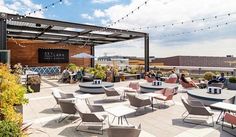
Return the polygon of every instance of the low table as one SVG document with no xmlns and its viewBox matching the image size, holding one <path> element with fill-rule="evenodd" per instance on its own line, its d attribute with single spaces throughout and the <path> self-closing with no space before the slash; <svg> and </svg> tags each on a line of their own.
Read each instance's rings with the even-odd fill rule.
<svg viewBox="0 0 236 137">
<path fill-rule="evenodd" d="M 234 112 L 235 114 L 236 110 L 236 104 L 232 104 L 223 102 L 217 102 L 219 103 L 215 103 L 209 106 L 212 107 L 210 108 L 221 110 L 221 112 L 218 117 L 216 122 L 217 124 L 221 121 L 219 121 L 221 117 L 223 117 L 226 111 L 227 112 Z"/>
<path fill-rule="evenodd" d="M 153 83 L 140 83 L 140 86 L 141 92 L 145 93 L 149 93 L 152 92 L 166 88 L 178 88 L 178 85 L 176 84 L 165 83 L 163 82 L 161 86 L 155 86 L 151 84 Z"/>
<path fill-rule="evenodd" d="M 204 105 L 208 106 L 215 103 L 219 102 L 223 102 L 225 100 L 229 100 L 233 98 L 236 94 L 236 92 L 231 90 L 223 89 L 221 94 L 211 94 L 207 92 L 207 89 L 192 89 L 187 91 L 188 97 L 191 100 L 198 100 L 205 104 Z"/>
<path fill-rule="evenodd" d="M 112 114 L 114 117 L 112 121 L 112 124 L 117 116 L 118 120 L 118 124 L 121 124 L 119 123 L 123 124 L 123 117 L 128 125 L 128 122 L 126 116 L 126 115 L 136 112 L 136 110 L 126 106 L 120 105 L 121 106 L 110 107 L 112 108 L 105 109 L 108 113 Z"/>
<path fill-rule="evenodd" d="M 103 93 L 105 92 L 103 88 L 104 87 L 109 88 L 114 86 L 114 84 L 110 82 L 103 82 L 100 84 L 93 84 L 93 82 L 83 82 L 85 83 L 81 83 L 79 84 L 80 90 L 81 92 L 94 94 Z"/>
</svg>

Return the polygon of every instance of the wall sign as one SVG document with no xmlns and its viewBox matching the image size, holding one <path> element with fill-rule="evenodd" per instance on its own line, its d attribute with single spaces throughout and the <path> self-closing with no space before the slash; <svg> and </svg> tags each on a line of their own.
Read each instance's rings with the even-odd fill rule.
<svg viewBox="0 0 236 137">
<path fill-rule="evenodd" d="M 38 49 L 38 62 L 41 63 L 68 63 L 69 61 L 69 50 L 67 49 Z"/>
</svg>

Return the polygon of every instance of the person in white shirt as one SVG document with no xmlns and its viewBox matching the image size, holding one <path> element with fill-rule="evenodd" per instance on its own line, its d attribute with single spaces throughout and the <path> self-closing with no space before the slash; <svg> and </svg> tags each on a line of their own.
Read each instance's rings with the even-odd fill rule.
<svg viewBox="0 0 236 137">
<path fill-rule="evenodd" d="M 178 77 L 172 69 L 170 76 L 169 74 L 169 78 L 178 78 Z"/>
</svg>

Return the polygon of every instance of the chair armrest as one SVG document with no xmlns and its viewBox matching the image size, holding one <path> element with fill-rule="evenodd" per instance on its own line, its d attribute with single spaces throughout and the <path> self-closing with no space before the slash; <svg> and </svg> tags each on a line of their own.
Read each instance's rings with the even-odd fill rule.
<svg viewBox="0 0 236 137">
<path fill-rule="evenodd" d="M 74 103 L 76 100 L 76 98 L 61 98 L 63 99 L 58 99 L 59 103 L 60 101 L 65 102 L 70 102 Z"/>
<path fill-rule="evenodd" d="M 144 98 L 136 97 L 138 103 L 141 104 L 151 104 L 152 103 L 150 99 L 148 98 Z"/>
<path fill-rule="evenodd" d="M 201 101 L 195 100 L 190 100 L 189 103 L 192 107 L 193 106 L 205 107 L 203 103 Z"/>
<path fill-rule="evenodd" d="M 101 122 L 105 119 L 104 118 L 100 116 L 93 113 L 84 113 L 82 119 L 83 122 Z"/>
<path fill-rule="evenodd" d="M 102 105 L 88 105 L 89 108 L 91 112 L 101 112 L 105 111 L 105 110 Z"/>
<path fill-rule="evenodd" d="M 192 112 L 192 114 L 199 115 L 212 116 L 214 113 L 211 112 L 209 108 L 208 110 L 207 107 L 201 106 L 193 106 L 192 109 L 193 107 Z"/>
</svg>

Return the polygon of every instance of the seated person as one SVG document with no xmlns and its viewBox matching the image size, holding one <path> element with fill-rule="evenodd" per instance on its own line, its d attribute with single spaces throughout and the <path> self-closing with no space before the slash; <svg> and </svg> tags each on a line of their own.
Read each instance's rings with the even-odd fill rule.
<svg viewBox="0 0 236 137">
<path fill-rule="evenodd" d="M 150 71 L 151 72 L 147 72 L 145 75 L 145 79 L 148 81 L 146 82 L 152 82 L 156 80 L 154 72 Z"/>
<path fill-rule="evenodd" d="M 62 82 L 64 83 L 69 81 L 70 79 L 70 74 L 68 69 L 64 69 L 66 70 L 63 70 L 62 75 Z"/>
<path fill-rule="evenodd" d="M 213 76 L 213 79 L 208 82 L 209 85 L 213 83 L 225 83 L 226 79 L 224 76 L 224 72 L 223 74 L 222 72 L 220 77 L 217 77 Z"/>
<path fill-rule="evenodd" d="M 180 81 L 181 83 L 182 81 L 181 85 L 185 88 L 189 88 L 193 87 L 198 88 L 198 87 L 192 80 L 185 77 L 185 74 L 181 74 Z"/>
<path fill-rule="evenodd" d="M 176 83 L 176 82 L 178 78 L 178 77 L 172 69 L 171 73 L 167 79 L 165 79 L 165 82 L 168 83 Z"/>
<path fill-rule="evenodd" d="M 151 72 L 148 72 L 148 77 L 150 78 L 154 78 L 156 76 L 154 72 L 153 71 L 149 71 Z"/>
<path fill-rule="evenodd" d="M 155 78 L 157 79 L 155 80 L 161 81 L 161 79 L 162 73 L 160 72 L 158 73 L 157 71 Z"/>
</svg>

